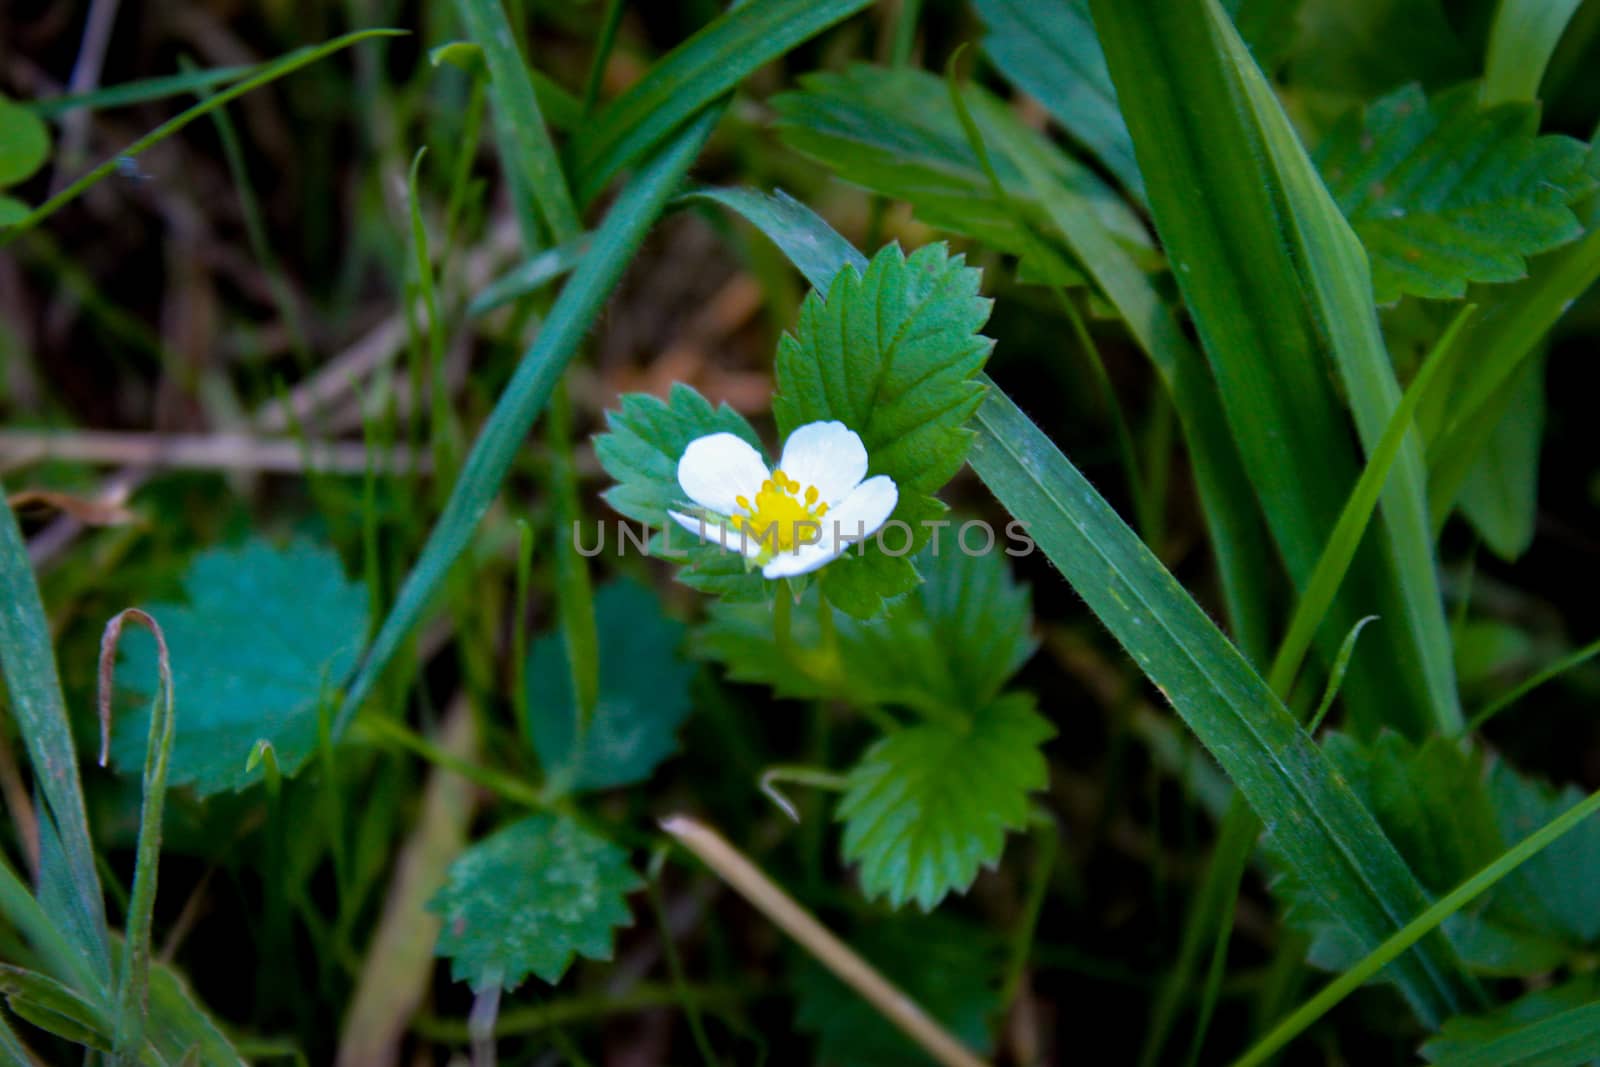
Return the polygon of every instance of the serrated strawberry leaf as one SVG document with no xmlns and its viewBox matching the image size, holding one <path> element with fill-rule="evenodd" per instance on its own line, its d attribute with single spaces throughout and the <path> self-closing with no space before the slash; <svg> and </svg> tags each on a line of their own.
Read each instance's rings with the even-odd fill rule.
<svg viewBox="0 0 1600 1067">
<path fill-rule="evenodd" d="M 435 954 L 452 960 L 452 976 L 480 992 L 497 985 L 506 990 L 515 989 L 532 973 L 551 985 L 559 981 L 577 956 L 599 960 L 611 959 L 615 928 L 632 923 L 625 897 L 644 884 L 630 868 L 626 852 L 566 816 L 540 813 L 511 825 L 469 848 L 450 866 L 445 883 L 428 906 L 443 919 Z"/>
<path fill-rule="evenodd" d="M 178 722 L 168 778 L 171 785 L 191 784 L 202 795 L 241 789 L 262 777 L 262 767 L 246 768 L 259 740 L 270 743 L 282 774 L 293 775 L 319 744 L 319 712 L 356 667 L 370 622 L 367 589 L 349 580 L 335 551 L 303 540 L 279 549 L 258 538 L 237 549 L 212 549 L 194 557 L 183 578 L 186 604 L 152 604 L 145 608 L 162 626 L 171 656 Z M 154 639 L 140 628 L 124 632 L 115 684 L 124 695 L 113 729 L 111 755 L 119 771 L 137 774 L 143 766 L 149 730 L 150 701 L 158 680 Z"/>
<path fill-rule="evenodd" d="M 1477 83 L 1469 83 L 1429 98 L 1413 83 L 1342 119 L 1321 144 L 1315 157 L 1325 182 L 1369 253 L 1376 301 L 1390 304 L 1406 293 L 1429 298 L 1460 298 L 1469 283 L 1511 282 L 1526 276 L 1526 259 L 1581 237 L 1583 228 L 1569 205 L 1596 185 L 1585 167 L 1588 147 L 1570 137 L 1538 134 L 1539 107 L 1526 101 L 1479 107 Z"/>
<path fill-rule="evenodd" d="M 978 332 L 987 320 L 992 302 L 978 295 L 981 273 L 937 243 L 906 256 L 896 244 L 881 249 L 861 275 L 848 265 L 836 275 L 825 297 L 814 291 L 803 302 L 796 328 L 779 342 L 773 410 L 782 437 L 808 422 L 838 420 L 860 436 L 868 455 L 868 475 L 889 475 L 898 487 L 899 503 L 882 536 L 871 541 L 863 557 L 849 551 L 822 573 L 822 591 L 841 609 L 860 618 L 877 613 L 883 600 L 905 593 L 916 581 L 907 557 L 925 545 L 931 532 L 924 522 L 936 519 L 946 508 L 933 496 L 961 467 L 974 435 L 965 425 L 982 399 L 983 387 L 976 379 L 994 344 Z M 901 551 L 901 527 L 909 534 Z"/>
<path fill-rule="evenodd" d="M 1031 696 L 1009 693 L 973 713 L 966 722 L 932 721 L 893 732 L 874 744 L 852 771 L 836 816 L 844 823 L 843 853 L 846 861 L 858 863 L 860 884 L 868 898 L 885 897 L 895 908 L 914 900 L 927 912 L 951 891 L 968 889 L 982 867 L 997 862 L 1007 833 L 1027 825 L 1030 793 L 1047 785 L 1047 767 L 1040 748 L 1056 731 L 1035 710 Z"/>
</svg>

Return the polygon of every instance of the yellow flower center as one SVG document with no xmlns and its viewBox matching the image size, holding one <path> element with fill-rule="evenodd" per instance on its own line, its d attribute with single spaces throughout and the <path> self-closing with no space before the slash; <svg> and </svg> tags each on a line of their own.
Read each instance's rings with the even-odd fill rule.
<svg viewBox="0 0 1600 1067">
<path fill-rule="evenodd" d="M 749 514 L 731 516 L 730 523 L 735 530 L 746 531 L 751 538 L 776 551 L 792 551 L 800 544 L 815 543 L 821 539 L 820 519 L 828 512 L 828 505 L 819 501 L 819 491 L 814 486 L 805 486 L 787 477 L 782 470 L 773 470 L 771 478 L 763 482 L 753 504 L 744 496 L 737 497 L 737 503 Z"/>
</svg>

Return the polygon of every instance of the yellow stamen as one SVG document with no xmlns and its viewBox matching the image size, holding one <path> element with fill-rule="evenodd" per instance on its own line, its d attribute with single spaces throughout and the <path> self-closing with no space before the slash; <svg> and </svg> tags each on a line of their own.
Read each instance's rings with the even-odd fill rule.
<svg viewBox="0 0 1600 1067">
<path fill-rule="evenodd" d="M 814 523 L 828 512 L 827 504 L 819 502 L 820 492 L 815 486 L 804 486 L 780 470 L 774 470 L 769 478 L 763 482 L 753 504 L 744 496 L 737 497 L 735 502 L 749 514 L 730 516 L 730 525 L 733 529 L 743 531 L 771 550 L 791 551 L 800 544 L 816 542 L 821 539 Z"/>
</svg>

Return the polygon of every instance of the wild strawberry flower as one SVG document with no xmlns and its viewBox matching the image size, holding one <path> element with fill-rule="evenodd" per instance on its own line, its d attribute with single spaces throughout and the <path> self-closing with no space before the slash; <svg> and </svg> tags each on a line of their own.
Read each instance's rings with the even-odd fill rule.
<svg viewBox="0 0 1600 1067">
<path fill-rule="evenodd" d="M 886 474 L 867 478 L 868 454 L 859 436 L 839 421 L 817 421 L 797 428 L 786 440 L 778 466 L 770 471 L 758 451 L 736 434 L 720 432 L 690 441 L 677 466 L 678 481 L 687 498 L 704 511 L 697 515 L 669 511 L 675 521 L 706 540 L 758 562 L 766 579 L 789 578 L 814 571 L 841 555 L 850 545 L 876 533 L 888 520 L 898 501 L 898 487 Z"/>
</svg>

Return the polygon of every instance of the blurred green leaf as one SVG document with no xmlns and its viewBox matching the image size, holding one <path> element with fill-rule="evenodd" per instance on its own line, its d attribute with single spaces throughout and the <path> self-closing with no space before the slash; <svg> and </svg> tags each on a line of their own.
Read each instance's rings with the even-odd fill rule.
<svg viewBox="0 0 1600 1067">
<path fill-rule="evenodd" d="M 1040 748 L 1056 731 L 1035 709 L 1032 696 L 1013 692 L 971 712 L 966 721 L 931 721 L 894 731 L 875 743 L 849 773 L 847 788 L 836 815 L 844 824 L 843 857 L 858 866 L 862 891 L 870 898 L 885 897 L 894 908 L 915 900 L 925 912 L 933 909 L 951 890 L 966 891 L 982 866 L 997 863 L 1008 832 L 1027 826 L 1030 794 L 1047 786 L 1048 769 Z"/>
<path fill-rule="evenodd" d="M 450 866 L 445 883 L 428 907 L 441 916 L 442 926 L 436 953 L 452 960 L 452 977 L 481 992 L 495 986 L 514 990 L 532 973 L 551 985 L 560 980 L 577 956 L 603 961 L 612 958 L 614 929 L 632 923 L 625 897 L 644 884 L 629 867 L 627 853 L 566 816 L 539 813 L 504 828 L 468 849 Z"/>
<path fill-rule="evenodd" d="M 1490 550 L 1507 562 L 1516 560 L 1530 547 L 1534 535 L 1538 496 L 1540 452 L 1545 430 L 1545 404 L 1542 360 L 1530 360 L 1508 389 L 1513 393 L 1507 410 L 1483 447 L 1474 466 L 1464 482 L 1458 503 L 1464 517 L 1471 523 Z"/>
<path fill-rule="evenodd" d="M 1591 974 L 1552 988 L 1535 990 L 1513 1002 L 1484 1015 L 1457 1017 L 1446 1022 L 1437 1035 L 1420 1049 L 1424 1059 L 1441 1067 L 1579 1067 L 1600 1058 L 1600 986 Z"/>
<path fill-rule="evenodd" d="M 580 203 L 590 203 L 618 173 L 632 165 L 696 112 L 734 88 L 743 78 L 829 27 L 868 6 L 871 0 L 764 0 L 758 3 L 738 3 L 655 63 L 647 74 L 586 124 L 571 147 L 572 172 Z"/>
<path fill-rule="evenodd" d="M 1540 930 L 1591 946 L 1600 941 L 1600 820 L 1590 819 L 1540 852 L 1507 879 L 1501 891 L 1514 900 L 1520 913 Z M 1519 774 L 1505 763 L 1498 763 L 1489 774 L 1489 786 L 1505 843 L 1515 844 L 1582 801 L 1585 795 L 1574 786 L 1561 790 Z"/>
<path fill-rule="evenodd" d="M 1144 202 L 1145 192 L 1129 134 L 1118 109 L 1115 91 L 1095 32 L 1087 0 L 976 0 L 975 7 L 987 30 L 982 49 L 1012 84 L 1038 100 L 1073 138 L 1094 154 L 1139 202 Z"/>
<path fill-rule="evenodd" d="M 466 313 L 473 317 L 484 314 L 537 291 L 571 271 L 588 251 L 590 238 L 586 233 L 565 243 L 538 253 L 480 290 L 472 299 Z"/>
<path fill-rule="evenodd" d="M 773 414 L 784 439 L 801 425 L 836 419 L 859 435 L 868 453 L 868 476 L 888 475 L 900 494 L 893 518 L 911 526 L 909 553 L 919 550 L 930 534 L 922 522 L 938 518 L 945 506 L 933 496 L 960 468 L 973 435 L 965 426 L 984 392 L 975 380 L 994 344 L 978 332 L 988 318 L 991 302 L 978 295 L 981 273 L 937 243 L 905 256 L 896 244 L 882 249 L 860 276 L 848 265 L 834 278 L 825 298 L 814 290 L 803 303 L 795 330 L 779 341 Z M 908 592 L 918 581 L 906 555 L 892 557 L 873 541 L 861 556 L 849 551 L 822 571 L 821 587 L 832 604 L 857 617 L 868 617 L 880 611 L 883 599 Z"/>
<path fill-rule="evenodd" d="M 1445 0 L 1301 0 L 1299 45 L 1290 62 L 1289 81 L 1303 92 L 1315 93 L 1337 101 L 1368 98 L 1389 91 L 1406 82 L 1420 79 L 1429 89 L 1437 89 L 1475 75 L 1477 57 L 1464 42 L 1447 14 Z"/>
<path fill-rule="evenodd" d="M 1054 285 L 1079 285 L 1084 279 L 1075 266 L 1066 274 L 1055 264 L 1030 255 L 1030 238 L 1016 219 L 1017 208 L 1040 231 L 1046 226 L 1034 190 L 1006 157 L 993 161 L 1010 205 L 997 196 L 965 134 L 942 80 L 929 72 L 856 65 L 843 72 L 816 73 L 801 79 L 802 91 L 781 94 L 772 100 L 783 139 L 792 147 L 829 167 L 847 181 L 911 204 L 921 221 L 953 233 L 972 237 L 991 247 L 1024 257 L 1024 272 Z M 1111 236 L 1146 267 L 1159 262 L 1142 222 L 1108 184 L 1033 131 L 1025 130 L 1054 182 L 1071 189 Z M 987 143 L 994 143 L 996 123 L 1016 124 L 1004 105 L 979 87 L 970 84 L 961 91 Z"/>
<path fill-rule="evenodd" d="M 586 731 L 582 728 L 573 692 L 564 638 L 558 631 L 533 643 L 525 673 L 532 736 L 552 794 L 610 788 L 644 781 L 677 747 L 676 730 L 692 709 L 688 687 L 695 668 L 677 653 L 686 628 L 664 615 L 655 592 L 631 580 L 618 580 L 600 588 L 595 595 L 595 613 L 599 639 L 599 698 Z"/>
<path fill-rule="evenodd" d="M 49 157 L 50 145 L 49 133 L 42 120 L 26 107 L 0 94 L 0 187 L 17 184 L 31 177 Z"/>
<path fill-rule="evenodd" d="M 964 1043 L 982 1055 L 993 1046 L 988 1023 L 1000 1006 L 995 954 L 986 950 L 980 931 L 948 918 L 905 913 L 889 918 L 878 918 L 852 932 L 851 943 L 876 967 Z M 933 1062 L 865 1001 L 809 956 L 801 957 L 794 971 L 797 1027 L 817 1034 L 819 1067 L 912 1067 Z"/>
<path fill-rule="evenodd" d="M 1538 136 L 1538 105 L 1514 102 L 1480 109 L 1477 83 L 1468 83 L 1428 100 L 1419 85 L 1411 84 L 1344 118 L 1318 147 L 1317 163 L 1332 193 L 1370 255 L 1376 301 L 1389 304 L 1405 293 L 1432 298 L 1460 298 L 1469 282 L 1510 282 L 1526 277 L 1525 258 L 1576 240 L 1584 231 L 1568 204 L 1594 186 L 1584 167 L 1587 146 L 1567 136 Z"/>
<path fill-rule="evenodd" d="M 195 557 L 183 575 L 186 603 L 147 606 L 165 632 L 172 659 L 178 714 L 169 780 L 175 785 L 193 785 L 201 795 L 241 789 L 261 778 L 262 768 L 245 769 L 259 738 L 270 740 L 283 774 L 292 776 L 316 752 L 319 741 L 319 714 L 356 665 L 371 620 L 366 586 L 349 580 L 335 551 L 301 540 L 279 549 L 257 538 L 236 549 L 212 549 Z M 111 753 L 118 769 L 128 773 L 143 765 L 150 722 L 149 698 L 157 689 L 155 643 L 143 630 L 126 635 L 117 674 L 117 687 L 140 698 L 117 716 Z"/>
<path fill-rule="evenodd" d="M 32 209 L 29 205 L 13 197 L 0 194 L 0 227 L 13 226 L 28 216 Z"/>
</svg>

